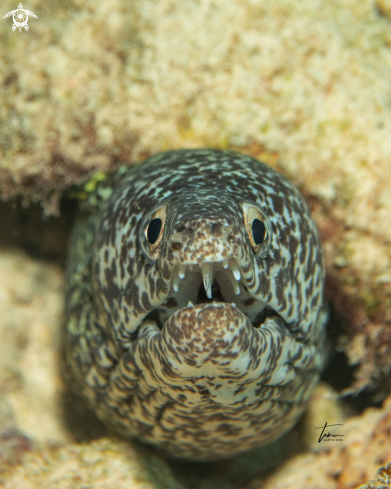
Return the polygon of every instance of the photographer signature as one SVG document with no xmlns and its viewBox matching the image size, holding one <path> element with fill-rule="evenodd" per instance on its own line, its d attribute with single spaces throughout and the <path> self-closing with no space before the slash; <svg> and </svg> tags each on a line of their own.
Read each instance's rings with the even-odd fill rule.
<svg viewBox="0 0 391 489">
<path fill-rule="evenodd" d="M 324 438 L 328 439 L 331 437 L 335 438 L 340 437 L 338 438 L 345 436 L 341 434 L 334 434 L 330 432 L 329 431 L 325 432 L 327 427 L 328 428 L 334 426 L 343 426 L 343 424 L 333 424 L 329 425 L 328 426 L 327 421 L 324 426 L 313 428 L 316 429 L 322 429 L 322 431 L 319 437 L 318 442 L 320 443 Z M 338 440 L 341 441 L 343 440 Z"/>
</svg>

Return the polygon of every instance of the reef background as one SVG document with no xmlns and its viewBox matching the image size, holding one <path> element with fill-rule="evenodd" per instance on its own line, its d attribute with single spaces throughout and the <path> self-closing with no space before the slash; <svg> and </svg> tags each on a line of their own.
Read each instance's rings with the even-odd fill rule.
<svg viewBox="0 0 391 489">
<path fill-rule="evenodd" d="M 23 6 L 39 17 L 29 19 L 29 31 L 12 31 L 12 17 L 0 21 L 0 243 L 0 482 L 5 488 L 78 487 L 156 487 L 208 489 L 213 486 L 230 489 L 270 487 L 353 488 L 375 478 L 377 469 L 391 461 L 391 135 L 391 0 L 300 0 L 232 0 L 228 2 L 208 0 L 163 0 L 83 2 L 78 0 L 44 3 L 32 0 Z M 307 200 L 322 236 L 327 266 L 326 302 L 330 305 L 329 343 L 330 363 L 308 413 L 296 429 L 267 450 L 259 450 L 230 462 L 208 465 L 168 462 L 162 455 L 110 435 L 64 385 L 60 367 L 65 248 L 75 206 L 63 197 L 64 190 L 89 178 L 96 172 L 114 169 L 123 164 L 136 164 L 151 154 L 168 149 L 205 146 L 232 149 L 253 155 L 277 169 L 297 185 Z M 318 444 L 312 428 L 327 421 L 344 422 L 344 443 Z M 18 7 L 15 1 L 3 1 L 1 16 Z M 338 400 L 336 392 L 350 395 Z"/>
</svg>

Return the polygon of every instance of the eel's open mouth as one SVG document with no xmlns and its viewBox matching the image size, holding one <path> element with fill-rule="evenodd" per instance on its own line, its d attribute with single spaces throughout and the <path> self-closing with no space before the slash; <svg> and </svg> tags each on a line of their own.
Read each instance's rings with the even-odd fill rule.
<svg viewBox="0 0 391 489">
<path fill-rule="evenodd" d="M 215 280 L 211 286 L 212 298 L 209 298 L 202 283 L 198 292 L 197 300 L 194 305 L 215 303 L 216 302 L 220 302 L 224 303 L 226 302 L 220 290 L 219 284 Z M 260 328 L 267 318 L 279 316 L 270 306 L 265 305 L 256 316 L 252 322 L 251 320 L 252 325 L 256 328 Z M 251 297 L 242 301 L 243 307 L 238 307 L 248 316 L 244 310 L 243 306 L 250 305 L 254 305 L 255 302 L 261 302 Z M 238 305 L 235 301 L 232 304 Z M 246 287 L 243 285 L 244 289 Z"/>
<path fill-rule="evenodd" d="M 215 303 L 227 303 L 235 306 L 248 317 L 255 329 L 261 327 L 268 317 L 279 315 L 265 303 L 253 297 L 249 291 L 244 274 L 234 258 L 230 258 L 219 262 L 215 262 L 196 264 L 181 264 L 175 267 L 172 275 L 171 290 L 166 301 L 148 315 L 148 319 L 154 319 L 161 330 L 165 322 L 170 316 L 184 307 L 203 304 L 208 305 Z"/>
<path fill-rule="evenodd" d="M 225 274 L 231 284 L 235 294 L 238 295 L 240 292 L 239 282 L 241 281 L 241 276 L 240 269 L 235 259 L 231 258 L 230 260 L 226 259 L 221 262 L 203 263 L 200 265 L 196 264 L 196 265 L 191 264 L 187 265 L 179 265 L 175 268 L 173 276 L 173 281 L 172 285 L 175 292 L 178 291 L 180 280 L 185 278 L 187 268 L 192 272 L 196 268 L 201 272 L 205 291 L 208 298 L 212 300 L 212 290 L 214 271 L 230 270 Z"/>
</svg>

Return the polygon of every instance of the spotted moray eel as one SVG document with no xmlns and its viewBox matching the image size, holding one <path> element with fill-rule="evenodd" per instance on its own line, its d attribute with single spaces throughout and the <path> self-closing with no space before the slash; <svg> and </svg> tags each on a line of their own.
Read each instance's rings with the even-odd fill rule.
<svg viewBox="0 0 391 489">
<path fill-rule="evenodd" d="M 320 239 L 305 202 L 297 189 L 281 175 L 266 165 L 248 156 L 228 151 L 200 149 L 174 151 L 158 154 L 140 165 L 121 169 L 106 180 L 98 181 L 84 203 L 70 242 L 67 275 L 67 285 L 65 349 L 68 363 L 78 389 L 102 420 L 112 425 L 121 433 L 168 451 L 173 456 L 194 460 L 211 460 L 228 457 L 279 438 L 295 424 L 305 409 L 324 362 L 325 317 L 321 309 L 325 271 Z"/>
</svg>

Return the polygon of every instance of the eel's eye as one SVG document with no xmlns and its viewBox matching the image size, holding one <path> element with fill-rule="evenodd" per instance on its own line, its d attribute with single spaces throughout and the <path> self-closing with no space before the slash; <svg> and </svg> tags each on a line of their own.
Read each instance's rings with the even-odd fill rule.
<svg viewBox="0 0 391 489">
<path fill-rule="evenodd" d="M 252 222 L 252 228 L 251 228 L 253 240 L 256 246 L 264 242 L 267 237 L 267 233 L 266 228 L 263 222 L 259 219 L 255 218 Z"/>
<path fill-rule="evenodd" d="M 162 219 L 159 217 L 155 217 L 149 224 L 146 230 L 146 235 L 148 242 L 152 245 L 156 243 L 160 235 L 163 223 L 162 224 Z"/>
<path fill-rule="evenodd" d="M 144 217 L 141 223 L 139 234 L 139 240 L 142 252 L 147 261 L 151 264 L 157 259 L 164 232 L 164 228 L 166 217 L 166 204 L 159 204 L 151 209 Z"/>
<path fill-rule="evenodd" d="M 270 249 L 271 243 L 271 226 L 267 216 L 258 206 L 251 202 L 247 201 L 243 201 L 242 203 L 244 222 L 248 238 L 255 253 L 258 257 L 264 258 Z"/>
</svg>

